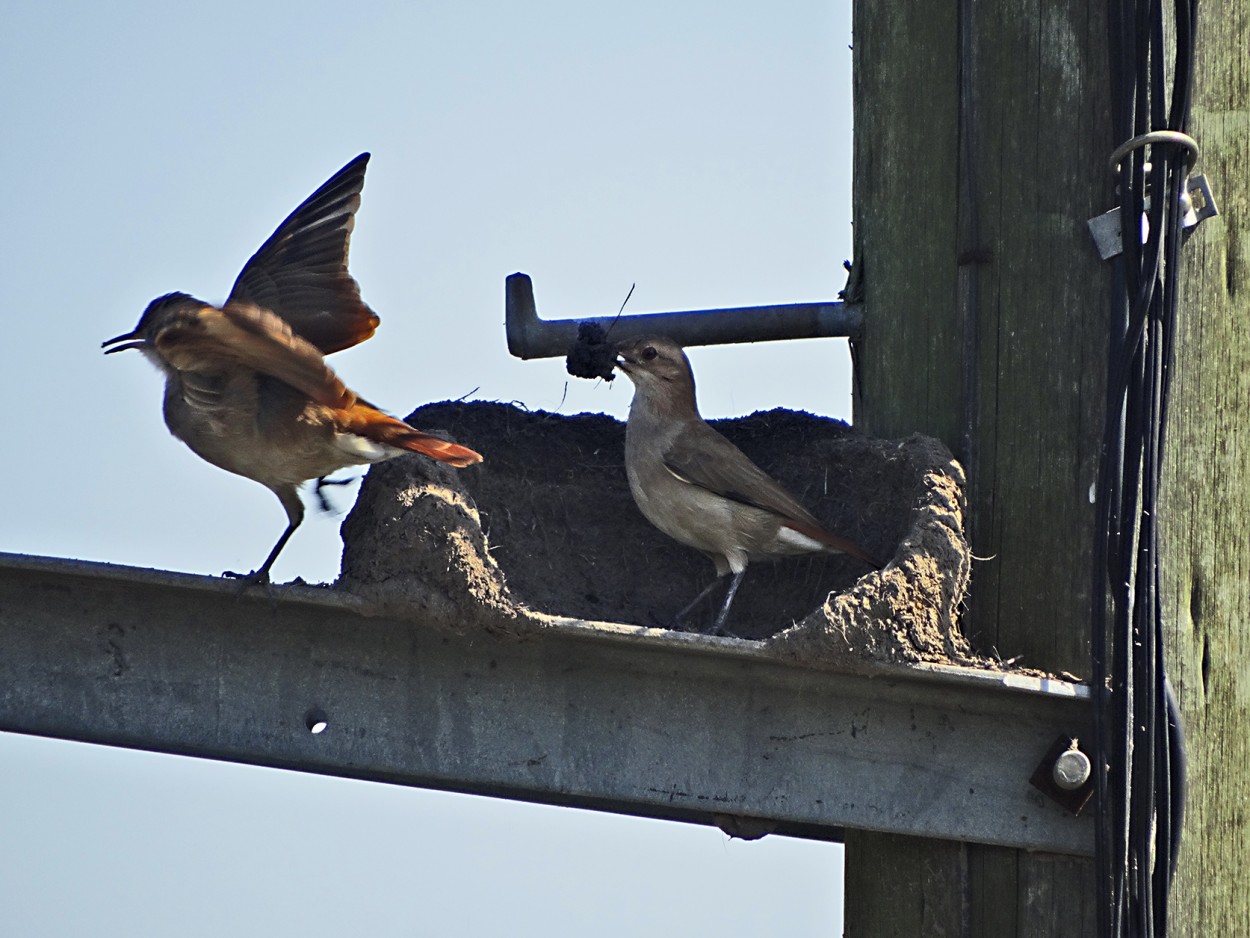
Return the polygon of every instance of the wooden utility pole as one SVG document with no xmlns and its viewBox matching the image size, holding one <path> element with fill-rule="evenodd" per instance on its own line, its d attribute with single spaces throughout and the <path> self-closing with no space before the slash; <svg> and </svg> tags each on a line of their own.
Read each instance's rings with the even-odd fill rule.
<svg viewBox="0 0 1250 938">
<path fill-rule="evenodd" d="M 1094 504 L 1106 377 L 1110 271 L 1093 249 L 1085 221 L 1114 205 L 1107 159 L 1112 149 L 1105 8 L 1082 0 L 994 4 L 913 2 L 855 5 L 855 253 L 866 312 L 856 391 L 856 422 L 870 434 L 895 438 L 917 430 L 941 437 L 964 462 L 970 479 L 970 539 L 978 557 L 965 627 L 978 648 L 1032 666 L 1088 677 Z M 1250 80 L 1245 65 L 1250 23 L 1243 0 L 1216 0 L 1201 6 L 1193 129 L 1223 214 L 1200 227 L 1185 250 L 1175 386 L 1166 460 L 1164 571 L 1172 669 L 1189 735 L 1190 794 L 1179 880 L 1173 892 L 1173 935 L 1250 935 L 1250 496 L 1250 204 Z M 1093 935 L 1096 872 L 1090 860 L 916 838 L 847 832 L 846 935 L 850 937 Z"/>
<path fill-rule="evenodd" d="M 1250 934 L 1250 59 L 1250 11 L 1243 0 L 1213 0 L 1199 4 L 1194 102 L 1190 132 L 1202 149 L 1198 167 L 1212 182 L 1222 215 L 1203 223 L 1183 250 L 1175 370 L 1164 467 L 1162 576 L 1165 620 L 1170 625 L 1169 662 L 1187 733 L 1189 760 L 1189 795 L 1178 877 L 1172 895 L 1174 934 L 1188 938 Z"/>
</svg>

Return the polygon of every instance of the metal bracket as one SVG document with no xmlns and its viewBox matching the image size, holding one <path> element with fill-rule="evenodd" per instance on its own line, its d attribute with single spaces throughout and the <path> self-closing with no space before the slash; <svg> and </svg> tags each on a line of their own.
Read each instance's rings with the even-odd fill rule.
<svg viewBox="0 0 1250 938">
<path fill-rule="evenodd" d="M 1188 178 L 1186 190 L 1181 200 L 1185 213 L 1182 219 L 1182 229 L 1189 230 L 1205 219 L 1219 214 L 1218 206 L 1215 200 L 1207 179 L 1202 173 Z"/>
<path fill-rule="evenodd" d="M 861 306 L 837 302 L 813 303 L 596 317 L 590 319 L 549 321 L 540 319 L 537 312 L 531 278 L 522 272 L 506 277 L 505 315 L 508 350 L 514 357 L 529 359 L 565 356 L 576 340 L 579 322 L 597 322 L 616 342 L 652 334 L 662 334 L 685 346 L 726 344 L 806 338 L 837 337 L 858 338 L 863 320 Z"/>
<path fill-rule="evenodd" d="M 1187 235 L 1202 221 L 1219 214 L 1218 207 L 1205 174 L 1198 174 L 1187 179 L 1185 192 L 1181 195 L 1181 206 L 1184 212 L 1181 222 L 1182 231 Z M 1120 207 L 1116 208 L 1091 219 L 1087 223 L 1092 237 L 1102 259 L 1107 261 L 1123 252 Z M 1149 229 L 1147 215 L 1150 204 L 1147 194 L 1142 220 L 1141 237 L 1143 244 L 1148 237 Z"/>
<path fill-rule="evenodd" d="M 767 833 L 837 840 L 847 828 L 1089 856 L 1094 848 L 1093 818 L 1074 816 L 1023 784 L 1048 740 L 1091 733 L 1089 688 L 1052 678 L 938 665 L 853 664 L 843 673 L 781 658 L 754 642 L 550 616 L 540 641 L 479 628 L 471 617 L 460 632 L 426 620 L 420 604 L 383 609 L 345 591 L 287 584 L 271 596 L 219 579 L 0 552 L 0 730 L 414 786 L 716 825 L 737 838 Z M 469 616 L 476 600 L 459 598 Z"/>
</svg>

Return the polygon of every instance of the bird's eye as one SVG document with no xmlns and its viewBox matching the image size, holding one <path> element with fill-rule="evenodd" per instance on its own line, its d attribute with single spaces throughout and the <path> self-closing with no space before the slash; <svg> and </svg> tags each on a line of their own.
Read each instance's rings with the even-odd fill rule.
<svg viewBox="0 0 1250 938">
<path fill-rule="evenodd" d="M 652 360 L 656 358 L 658 354 L 657 350 L 653 346 L 648 346 L 643 350 L 642 357 L 646 360 Z"/>
</svg>

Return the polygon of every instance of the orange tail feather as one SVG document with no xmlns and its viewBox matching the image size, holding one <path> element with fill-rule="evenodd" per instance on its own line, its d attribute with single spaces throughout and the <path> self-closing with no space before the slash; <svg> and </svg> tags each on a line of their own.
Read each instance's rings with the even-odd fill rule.
<svg viewBox="0 0 1250 938">
<path fill-rule="evenodd" d="M 339 415 L 342 428 L 379 443 L 416 452 L 458 468 L 463 468 L 481 462 L 483 457 L 476 451 L 417 430 L 406 423 L 360 402 Z"/>
</svg>

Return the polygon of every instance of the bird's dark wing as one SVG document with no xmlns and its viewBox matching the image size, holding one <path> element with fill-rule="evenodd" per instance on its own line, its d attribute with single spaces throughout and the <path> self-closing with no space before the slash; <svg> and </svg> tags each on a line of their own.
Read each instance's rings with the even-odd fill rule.
<svg viewBox="0 0 1250 938">
<path fill-rule="evenodd" d="M 817 520 L 799 503 L 766 473 L 752 462 L 732 443 L 704 422 L 688 425 L 663 454 L 663 462 L 668 471 L 682 481 L 698 486 L 730 500 L 771 512 L 787 520 L 819 526 Z"/>
<path fill-rule="evenodd" d="M 752 462 L 732 443 L 705 423 L 701 421 L 687 426 L 663 454 L 663 465 L 674 477 L 688 484 L 698 486 L 724 498 L 769 512 L 779 517 L 783 524 L 839 551 L 855 557 L 876 568 L 883 567 L 881 562 L 847 539 L 826 530 L 814 516 L 766 473 Z"/>
<path fill-rule="evenodd" d="M 294 333 L 286 322 L 267 310 L 252 306 L 233 304 L 221 310 L 205 304 L 192 313 L 179 317 L 157 333 L 153 340 L 157 350 L 176 370 L 189 374 L 217 372 L 240 367 L 272 376 L 299 390 L 313 400 L 330 407 L 347 408 L 356 402 L 355 396 L 326 364 L 320 351 L 309 342 Z"/>
<path fill-rule="evenodd" d="M 365 152 L 351 161 L 294 210 L 244 266 L 233 287 L 226 305 L 256 306 L 271 311 L 287 322 L 292 329 L 326 355 L 349 347 L 370 338 L 380 320 L 362 300 L 358 284 L 347 272 L 349 242 L 361 196 L 369 154 Z"/>
</svg>

